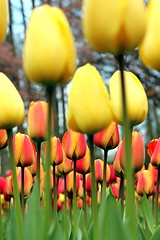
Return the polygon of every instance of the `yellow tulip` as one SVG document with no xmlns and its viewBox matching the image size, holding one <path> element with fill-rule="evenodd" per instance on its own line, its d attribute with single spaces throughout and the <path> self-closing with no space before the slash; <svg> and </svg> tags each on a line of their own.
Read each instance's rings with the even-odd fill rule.
<svg viewBox="0 0 160 240">
<path fill-rule="evenodd" d="M 146 33 L 144 38 L 139 48 L 139 53 L 140 57 L 144 64 L 159 71 L 160 71 L 160 57 L 159 59 L 160 53 L 160 49 L 159 45 L 160 39 L 160 1 L 155 0 L 151 0 L 149 3 L 148 7 L 147 20 L 148 20 L 147 25 Z"/>
<path fill-rule="evenodd" d="M 0 3 L 0 42 L 1 44 L 4 40 L 6 36 L 7 26 L 7 16 L 8 12 L 7 5 L 7 0 L 1 0 Z"/>
<path fill-rule="evenodd" d="M 109 52 L 113 53 L 117 55 L 124 52 L 135 48 L 139 44 L 143 37 L 145 32 L 146 22 L 146 11 L 145 4 L 143 0 L 110 0 L 83 0 L 83 16 L 82 21 L 84 34 L 88 41 L 94 49 L 100 52 Z"/>
<path fill-rule="evenodd" d="M 128 117 L 130 121 L 133 126 L 138 124 L 142 122 L 145 119 L 148 112 L 148 103 L 146 94 L 144 89 L 141 83 L 137 77 L 132 73 L 130 72 L 124 71 L 125 85 L 126 98 L 127 106 L 127 111 Z M 112 76 L 109 82 L 110 95 L 111 99 L 111 104 L 114 116 L 116 122 L 120 124 L 123 124 L 123 108 L 122 101 L 121 84 L 120 71 L 116 71 Z"/>
<path fill-rule="evenodd" d="M 21 124 L 23 122 L 25 117 L 25 113 L 24 104 L 16 88 L 15 87 L 6 75 L 1 72 L 0 73 L 0 128 L 9 129 Z"/>
<path fill-rule="evenodd" d="M 72 84 L 69 97 L 68 112 L 68 124 L 69 128 L 75 131 L 84 133 L 88 134 L 92 134 L 101 130 L 107 127 L 111 123 L 113 115 L 110 107 L 110 103 L 108 93 L 104 83 L 99 73 L 95 67 L 89 64 L 87 64 L 77 69 L 73 78 Z"/>
<path fill-rule="evenodd" d="M 26 33 L 26 37 L 24 45 L 23 62 L 23 66 L 27 77 L 33 82 L 42 84 L 47 85 L 53 85 L 57 83 L 68 83 L 75 70 L 76 64 L 76 52 L 74 44 L 74 40 L 67 19 L 62 11 L 58 8 L 52 7 L 46 4 L 45 4 L 40 7 L 34 9 L 32 13 Z"/>
</svg>

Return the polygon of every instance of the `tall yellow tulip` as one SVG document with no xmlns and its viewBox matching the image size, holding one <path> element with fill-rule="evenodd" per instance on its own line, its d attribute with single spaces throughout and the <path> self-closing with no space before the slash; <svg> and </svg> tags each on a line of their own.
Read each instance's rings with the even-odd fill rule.
<svg viewBox="0 0 160 240">
<path fill-rule="evenodd" d="M 23 64 L 26 75 L 31 81 L 45 85 L 53 85 L 57 83 L 68 83 L 75 70 L 76 64 L 76 53 L 73 36 L 70 29 L 67 19 L 62 11 L 58 8 L 52 7 L 46 4 L 45 4 L 40 7 L 34 9 L 32 13 L 26 33 L 26 38 L 24 43 Z"/>
<path fill-rule="evenodd" d="M 145 119 L 148 112 L 148 103 L 146 94 L 144 89 L 141 83 L 137 77 L 132 73 L 130 72 L 124 71 L 125 87 L 126 97 L 127 111 L 128 117 L 130 121 L 133 126 L 138 124 L 142 122 Z M 111 100 L 111 104 L 114 116 L 116 122 L 120 124 L 123 124 L 123 111 L 122 100 L 121 85 L 120 71 L 116 71 L 112 76 L 109 82 L 109 87 Z"/>
<path fill-rule="evenodd" d="M 155 0 L 151 0 L 149 3 L 148 7 L 147 20 L 147 27 L 145 36 L 139 48 L 139 53 L 140 57 L 144 64 L 159 71 L 160 71 L 160 49 L 159 45 L 160 39 L 160 1 Z"/>
<path fill-rule="evenodd" d="M 8 12 L 7 5 L 7 0 L 1 0 L 0 3 L 0 42 L 1 44 L 4 40 L 6 36 L 7 28 L 7 16 Z"/>
<path fill-rule="evenodd" d="M 107 127 L 111 123 L 113 115 L 112 116 L 112 111 L 110 107 L 110 102 L 108 93 L 104 83 L 99 73 L 95 67 L 89 64 L 87 64 L 77 69 L 73 78 L 72 84 L 69 96 L 68 111 L 68 125 L 70 129 L 80 132 L 88 134 L 92 134 L 101 130 Z"/>
<path fill-rule="evenodd" d="M 146 20 L 146 13 L 145 4 L 143 0 L 98 0 L 83 0 L 83 16 L 82 21 L 84 34 L 88 41 L 94 49 L 100 52 L 109 52 L 113 53 L 117 55 L 124 52 L 135 48 L 139 44 L 143 37 L 145 32 Z"/>
<path fill-rule="evenodd" d="M 24 104 L 16 88 L 15 87 L 6 75 L 1 72 L 0 73 L 0 128 L 9 129 L 10 129 L 21 124 L 24 120 L 25 117 L 25 113 Z"/>
</svg>

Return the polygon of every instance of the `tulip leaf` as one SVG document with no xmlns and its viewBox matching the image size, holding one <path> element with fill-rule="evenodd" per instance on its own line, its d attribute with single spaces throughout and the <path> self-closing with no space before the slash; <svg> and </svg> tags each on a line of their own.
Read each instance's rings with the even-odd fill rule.
<svg viewBox="0 0 160 240">
<path fill-rule="evenodd" d="M 155 230 L 154 226 L 155 226 L 154 222 L 154 218 L 152 213 L 151 206 L 145 194 L 144 194 L 142 199 L 142 203 L 141 203 L 143 214 L 147 222 L 149 230 L 150 230 L 151 234 L 153 234 Z"/>
<path fill-rule="evenodd" d="M 11 207 L 10 216 L 10 236 L 9 238 L 10 240 L 15 239 L 20 240 L 18 234 L 18 224 L 16 220 L 16 211 L 15 206 L 13 206 Z"/>
<path fill-rule="evenodd" d="M 42 212 L 40 207 L 39 194 L 38 187 L 38 183 L 36 180 L 34 184 L 33 190 L 29 199 L 28 207 L 28 211 L 25 216 L 25 221 L 24 225 L 25 227 L 24 236 L 24 240 L 29 240 L 27 239 L 34 240 L 40 240 L 42 235 Z"/>
<path fill-rule="evenodd" d="M 49 230 L 48 237 L 47 239 L 50 240 L 54 239 L 65 240 L 66 238 L 65 239 L 64 229 L 62 229 L 62 226 L 59 222 L 57 218 L 56 220 L 52 220 L 54 221 L 52 222 Z"/>
<path fill-rule="evenodd" d="M 151 236 L 150 240 L 158 240 L 160 235 L 160 226 L 158 226 L 155 231 L 153 235 Z"/>
<path fill-rule="evenodd" d="M 115 197 L 110 193 L 106 199 L 105 199 L 101 205 L 99 210 L 98 223 L 98 238 L 103 240 L 105 235 L 105 240 L 110 240 L 110 239 L 114 240 L 121 239 L 125 240 L 130 239 L 127 237 L 128 229 L 127 231 L 126 226 L 124 227 L 122 223 L 122 218 L 121 213 L 118 208 L 117 205 Z"/>
</svg>

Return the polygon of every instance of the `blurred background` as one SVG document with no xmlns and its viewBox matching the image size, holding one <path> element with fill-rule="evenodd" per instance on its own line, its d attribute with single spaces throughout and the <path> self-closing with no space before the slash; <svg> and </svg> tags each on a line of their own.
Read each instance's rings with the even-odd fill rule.
<svg viewBox="0 0 160 240">
<path fill-rule="evenodd" d="M 84 38 L 81 26 L 81 16 L 82 18 L 81 10 L 82 0 L 54 0 L 50 1 L 38 0 L 9 0 L 9 14 L 10 16 L 6 41 L 0 45 L 0 70 L 10 78 L 20 93 L 25 103 L 26 111 L 26 120 L 27 118 L 27 112 L 30 101 L 45 100 L 45 89 L 41 86 L 35 85 L 28 80 L 24 74 L 22 65 L 23 45 L 25 35 L 25 31 L 33 8 L 42 5 L 44 2 L 62 8 L 68 19 L 71 26 L 74 37 L 77 50 L 77 63 L 78 67 L 83 65 L 88 62 L 94 65 L 98 69 L 104 80 L 107 86 L 108 81 L 114 72 L 118 67 L 116 60 L 112 54 L 100 54 L 91 49 Z M 160 134 L 160 76 L 159 72 L 148 68 L 144 66 L 139 58 L 137 49 L 136 49 L 125 56 L 125 70 L 132 71 L 141 81 L 148 97 L 149 111 L 147 118 L 143 123 L 133 128 L 140 131 L 144 138 L 146 145 L 152 138 L 159 138 Z M 66 131 L 66 108 L 70 84 L 64 87 L 58 85 L 56 94 L 57 100 L 56 104 L 58 109 L 57 122 L 57 127 L 59 130 L 59 137 L 61 138 L 62 134 Z M 0 160 L 2 165 L 6 165 L 4 172 L 7 167 L 7 149 L 3 149 L 0 153 Z M 17 130 L 27 134 L 27 124 L 25 120 L 23 125 L 18 128 Z M 111 153 L 110 161 L 113 161 L 113 156 Z"/>
</svg>

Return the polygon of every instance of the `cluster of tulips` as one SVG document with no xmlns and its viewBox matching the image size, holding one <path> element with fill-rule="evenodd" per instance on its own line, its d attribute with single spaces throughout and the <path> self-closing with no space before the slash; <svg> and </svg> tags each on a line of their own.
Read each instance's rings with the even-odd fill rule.
<svg viewBox="0 0 160 240">
<path fill-rule="evenodd" d="M 3 216 L 5 207 L 15 209 L 15 219 L 17 234 L 17 239 L 23 239 L 24 235 L 28 233 L 23 226 L 30 208 L 33 219 L 42 212 L 42 231 L 37 239 L 49 239 L 51 233 L 61 237 L 59 223 L 63 222 L 61 218 L 57 218 L 57 210 L 63 209 L 65 213 L 64 217 L 66 225 L 64 239 L 82 239 L 77 229 L 78 222 L 77 207 L 84 211 L 85 227 L 85 239 L 102 239 L 103 233 L 98 229 L 101 210 L 99 210 L 98 205 L 106 212 L 105 200 L 110 201 L 110 194 L 114 195 L 118 202 L 121 202 L 121 208 L 123 217 L 130 239 L 137 239 L 136 215 L 135 206 L 144 194 L 153 201 L 153 211 L 156 221 L 154 229 L 148 217 L 146 221 L 150 230 L 153 234 L 159 222 L 158 213 L 160 176 L 159 139 L 152 140 L 148 145 L 148 151 L 151 161 L 149 165 L 145 167 L 145 147 L 143 138 L 140 132 L 134 131 L 133 127 L 144 121 L 148 112 L 148 105 L 146 93 L 139 79 L 132 73 L 125 70 L 124 58 L 129 51 L 138 47 L 140 57 L 147 66 L 159 70 L 160 66 L 158 42 L 160 37 L 159 31 L 160 21 L 159 13 L 160 9 L 160 3 L 156 0 L 150 0 L 148 7 L 143 0 L 109 1 L 84 0 L 82 4 L 82 28 L 85 37 L 93 49 L 102 53 L 110 52 L 116 57 L 119 69 L 110 77 L 108 91 L 102 77 L 96 68 L 88 62 L 83 66 L 76 68 L 77 58 L 74 40 L 67 18 L 61 9 L 45 4 L 33 9 L 26 32 L 23 51 L 23 68 L 27 78 L 35 84 L 40 84 L 46 87 L 46 103 L 40 100 L 30 103 L 27 113 L 27 134 L 18 132 L 13 135 L 13 128 L 23 123 L 26 115 L 23 100 L 9 78 L 4 73 L 0 72 L 0 145 L 2 149 L 8 145 L 11 168 L 4 178 L 0 176 L 1 211 Z M 57 85 L 63 86 L 72 80 L 67 109 L 67 122 L 68 130 L 63 134 L 62 139 L 57 138 L 55 124 L 56 109 L 55 102 Z M 3 0 L 0 6 L 0 33 L 0 42 L 4 41 L 7 25 L 7 1 Z M 102 149 L 104 153 L 104 159 L 94 159 L 94 145 Z M 107 159 L 108 151 L 117 147 L 112 164 L 108 165 Z M 70 208 L 72 231 L 67 223 L 68 209 Z M 87 204 L 91 210 L 91 219 L 88 220 Z M 122 125 L 122 140 L 120 137 L 118 125 Z M 32 196 L 36 197 L 37 206 L 31 207 L 34 202 Z M 3 221 L 0 213 L 0 229 Z M 105 239 L 117 239 L 107 235 Z M 105 217 L 102 225 L 105 231 Z M 3 229 L 0 233 L 1 239 L 3 239 Z M 143 223 L 140 232 L 143 236 Z M 33 212 L 39 206 L 39 211 Z"/>
</svg>

